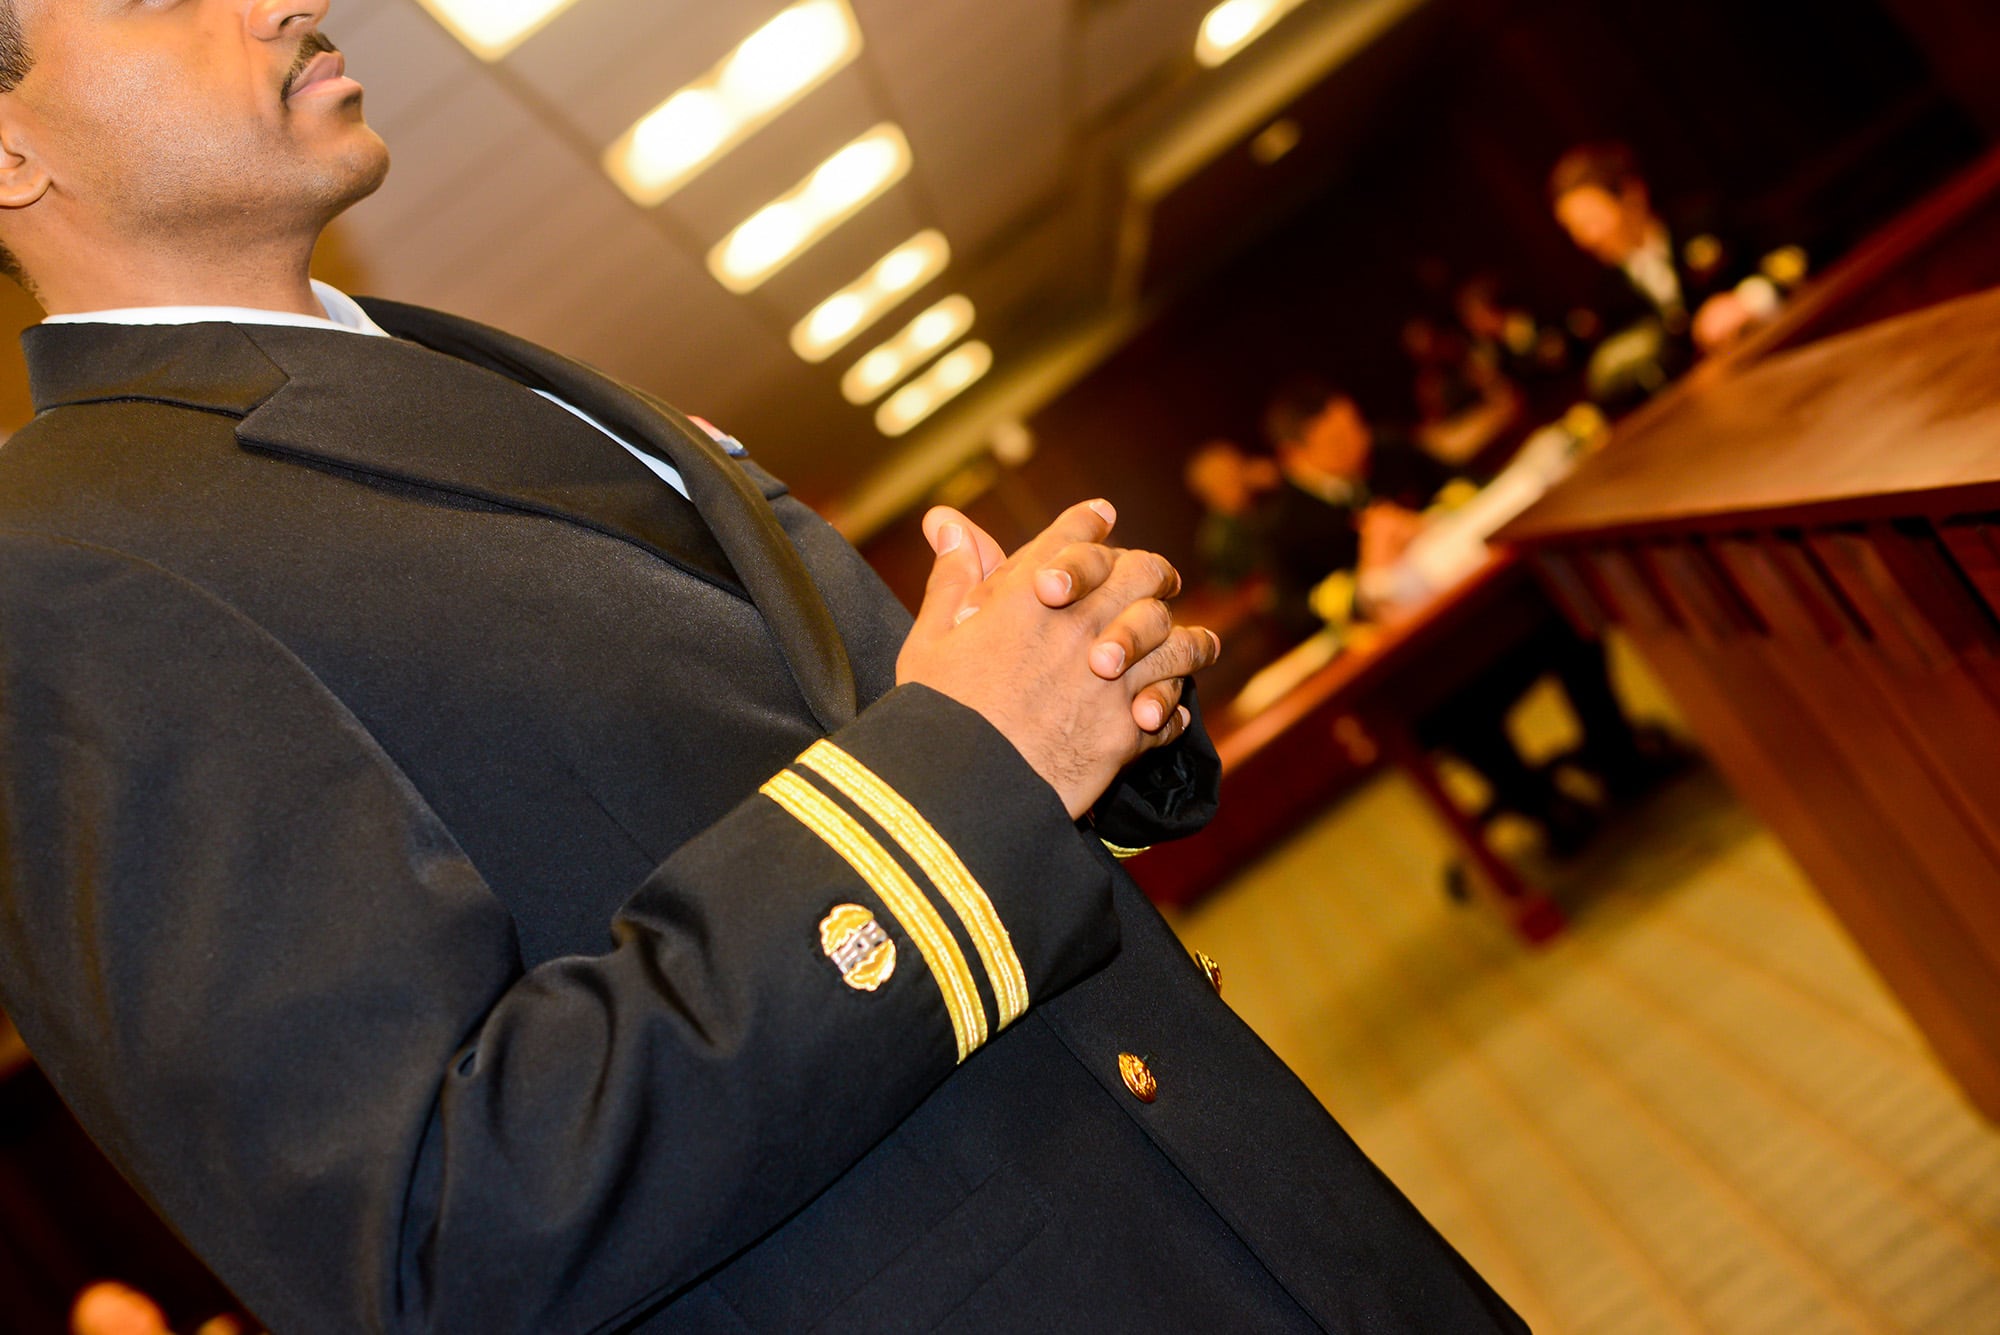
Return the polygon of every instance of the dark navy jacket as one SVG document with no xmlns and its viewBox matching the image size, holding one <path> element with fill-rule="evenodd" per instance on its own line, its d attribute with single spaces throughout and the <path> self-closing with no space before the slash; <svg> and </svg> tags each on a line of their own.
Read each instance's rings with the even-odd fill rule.
<svg viewBox="0 0 2000 1335">
<path fill-rule="evenodd" d="M 295 327 L 42 325 L 26 336 L 39 416 L 0 451 L 0 995 L 56 1085 L 109 1154 L 274 1331 L 437 1331 L 1035 1329 L 1482 1331 L 1520 1326 L 1226 1006 L 1105 851 L 981 717 L 892 673 L 908 618 L 848 545 L 756 467 L 731 461 L 673 411 L 529 344 L 431 311 L 371 302 L 396 341 Z M 1214 766 L 1198 741 L 1159 755 L 1111 803 L 1121 843 L 1185 827 L 1208 808 Z M 547 388 L 682 468 L 697 504 L 685 503 L 613 443 L 523 386 Z M 1143 1056 L 1159 1088 L 1146 1104 L 1120 1078 L 1120 1053 Z"/>
</svg>

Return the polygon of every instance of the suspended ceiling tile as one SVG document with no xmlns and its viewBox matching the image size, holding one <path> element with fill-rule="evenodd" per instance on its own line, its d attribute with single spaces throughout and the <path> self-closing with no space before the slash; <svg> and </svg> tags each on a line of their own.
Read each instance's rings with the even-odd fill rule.
<svg viewBox="0 0 2000 1335">
<path fill-rule="evenodd" d="M 1059 323 L 1096 294 L 1093 258 L 1086 218 L 1076 209 L 1058 208 L 1033 219 L 992 252 L 978 268 L 963 275 L 960 285 L 978 309 L 978 328 L 993 336 L 1018 329 Z"/>
<path fill-rule="evenodd" d="M 463 229 L 459 249 L 441 290 L 440 303 L 493 322 L 504 323 L 521 285 L 533 282 L 566 284 L 579 257 L 590 253 L 606 233 L 628 225 L 634 216 L 628 201 L 589 167 L 571 157 L 549 162 L 545 175 L 538 174 L 519 202 L 499 218 L 482 220 Z"/>
<path fill-rule="evenodd" d="M 452 198 L 481 186 L 496 170 L 504 173 L 505 159 L 517 146 L 549 132 L 489 78 L 480 75 L 455 84 L 404 125 L 387 135 L 393 165 L 381 190 L 349 215 L 352 229 L 372 244 L 393 245 L 398 235 L 423 224 L 426 217 L 448 207 Z"/>
<path fill-rule="evenodd" d="M 419 115 L 426 104 L 482 73 L 476 59 L 417 8 L 411 0 L 386 0 L 360 22 L 342 21 L 342 10 L 336 10 L 329 33 L 346 57 L 350 73 L 365 87 L 364 108 L 369 123 L 389 138 Z"/>
<path fill-rule="evenodd" d="M 776 377 L 799 366 L 777 334 L 761 325 L 741 302 L 710 282 L 689 258 L 642 225 L 613 227 L 594 239 L 595 252 L 551 272 L 549 282 L 519 288 L 508 326 L 701 413 L 704 405 L 726 405 L 754 397 Z"/>
<path fill-rule="evenodd" d="M 881 33 L 871 55 L 894 109 L 903 119 L 916 156 L 918 179 L 935 202 L 940 221 L 965 253 L 976 252 L 1017 214 L 1060 186 L 1071 140 L 1067 106 L 1069 11 L 1067 0 L 1021 0 L 1002 6 L 975 0 L 936 0 L 913 8 L 881 0 L 863 0 L 862 19 Z"/>
<path fill-rule="evenodd" d="M 352 25 L 362 19 L 371 17 L 385 7 L 385 0 L 336 0 L 330 5 L 328 22 L 343 25 Z"/>
<path fill-rule="evenodd" d="M 631 204 L 600 170 L 601 148 L 784 7 L 786 0 L 580 0 L 496 67 L 474 60 L 413 0 L 339 0 L 330 24 L 369 90 L 369 115 L 390 141 L 397 165 L 382 193 L 337 227 L 329 265 L 386 295 L 431 302 L 554 344 L 725 422 L 804 493 L 828 498 L 905 447 L 874 432 L 871 410 L 847 406 L 837 391 L 841 371 L 934 299 L 961 290 L 977 303 L 980 331 L 1006 358 L 1063 318 L 1104 299 L 1115 210 L 1103 166 L 1139 126 L 1214 84 L 1196 72 L 1190 52 L 1205 0 L 851 0 L 865 34 L 860 58 L 650 214 Z M 902 125 L 916 154 L 912 175 L 747 297 L 730 296 L 704 269 L 712 243 L 847 142 L 883 119 Z M 786 346 L 792 324 L 917 230 L 939 226 L 953 242 L 953 267 L 824 364 L 806 366 Z"/>
<path fill-rule="evenodd" d="M 1086 122 L 1095 121 L 1101 114 L 1160 74 L 1193 65 L 1193 50 L 1202 19 L 1215 0 L 1119 0 L 1094 7 L 1084 21 L 1080 42 L 1082 115 Z"/>
<path fill-rule="evenodd" d="M 629 210 L 623 198 L 581 163 L 558 138 L 537 126 L 530 126 L 516 139 L 468 167 L 467 175 L 450 189 L 425 189 L 420 208 L 395 210 L 378 220 L 367 203 L 356 209 L 349 247 L 387 279 L 421 286 L 424 302 L 448 305 L 483 282 L 494 286 L 496 274 L 510 277 L 523 271 L 509 261 L 520 253 L 511 244 L 520 234 L 538 232 L 560 219 L 566 226 L 564 240 L 578 250 L 592 244 L 591 234 Z M 560 266 L 568 257 L 544 254 L 540 260 Z"/>
</svg>

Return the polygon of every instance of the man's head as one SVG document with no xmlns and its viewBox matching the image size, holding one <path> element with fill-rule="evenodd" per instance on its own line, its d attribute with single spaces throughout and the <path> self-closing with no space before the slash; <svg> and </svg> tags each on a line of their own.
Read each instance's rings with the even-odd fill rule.
<svg viewBox="0 0 2000 1335">
<path fill-rule="evenodd" d="M 1620 143 L 1586 144 L 1566 153 L 1551 172 L 1549 191 L 1553 213 L 1578 247 L 1609 266 L 1621 266 L 1643 245 L 1658 225 L 1646 184 L 1630 149 Z"/>
<path fill-rule="evenodd" d="M 1482 275 L 1468 280 L 1458 288 L 1453 302 L 1461 325 L 1477 339 L 1499 339 L 1505 330 L 1508 313 L 1502 301 L 1498 282 L 1489 275 Z"/>
<path fill-rule="evenodd" d="M 1285 384 L 1272 399 L 1265 416 L 1266 432 L 1283 468 L 1289 473 L 1306 473 L 1357 481 L 1366 476 L 1373 445 L 1373 432 L 1352 397 L 1315 377 L 1301 377 Z"/>
<path fill-rule="evenodd" d="M 1184 480 L 1188 489 L 1209 512 L 1231 516 L 1245 515 L 1253 508 L 1260 493 L 1267 491 L 1277 482 L 1276 464 L 1267 457 L 1252 457 L 1230 440 L 1214 440 L 1203 445 L 1189 460 L 1184 471 Z"/>
<path fill-rule="evenodd" d="M 387 166 L 386 148 L 362 118 L 360 86 L 344 77 L 343 62 L 319 30 L 329 0 L 0 0 L 0 237 L 45 293 L 60 298 L 95 270 L 184 268 L 309 246 L 326 222 L 379 185 Z"/>
</svg>

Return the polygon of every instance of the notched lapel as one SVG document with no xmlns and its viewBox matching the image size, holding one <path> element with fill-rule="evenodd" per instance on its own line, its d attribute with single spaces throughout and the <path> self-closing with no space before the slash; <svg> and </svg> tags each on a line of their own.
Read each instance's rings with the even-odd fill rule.
<svg viewBox="0 0 2000 1335">
<path fill-rule="evenodd" d="M 453 356 L 397 340 L 278 326 L 254 326 L 242 331 L 284 376 L 284 383 L 244 417 L 236 434 L 247 445 L 417 485 L 434 487 L 511 508 L 559 518 L 629 541 L 737 597 L 747 596 L 722 549 L 692 506 L 596 429 L 506 377 Z"/>
<path fill-rule="evenodd" d="M 123 399 L 153 399 L 240 417 L 236 434 L 243 445 L 562 519 L 637 544 L 696 576 L 752 601 L 761 613 L 815 718 L 830 733 L 854 719 L 857 707 L 855 680 L 845 645 L 807 566 L 768 502 L 784 490 L 769 474 L 740 465 L 683 415 L 543 348 L 454 317 L 388 302 L 372 302 L 368 311 L 401 339 L 372 338 L 329 329 L 225 324 L 174 326 L 57 325 L 31 329 L 25 339 L 38 408 Z M 530 391 L 548 389 L 680 470 L 693 498 L 691 506 L 601 433 Z"/>
</svg>

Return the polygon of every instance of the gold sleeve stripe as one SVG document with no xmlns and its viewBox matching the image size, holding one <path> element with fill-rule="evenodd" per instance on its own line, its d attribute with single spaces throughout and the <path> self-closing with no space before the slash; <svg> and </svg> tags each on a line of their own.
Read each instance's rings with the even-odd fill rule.
<svg viewBox="0 0 2000 1335">
<path fill-rule="evenodd" d="M 987 970 L 999 1008 L 999 1027 L 1003 1029 L 1027 1011 L 1030 999 L 1024 971 L 1007 929 L 985 891 L 952 847 L 918 810 L 868 767 L 833 743 L 822 740 L 806 751 L 797 762 L 819 773 L 900 843 L 962 920 Z"/>
<path fill-rule="evenodd" d="M 954 1030 L 959 1062 L 985 1043 L 988 1036 L 986 1016 L 969 965 L 939 914 L 897 861 L 843 809 L 796 774 L 781 771 L 760 790 L 819 837 L 868 884 L 917 945 L 939 987 Z"/>
</svg>

